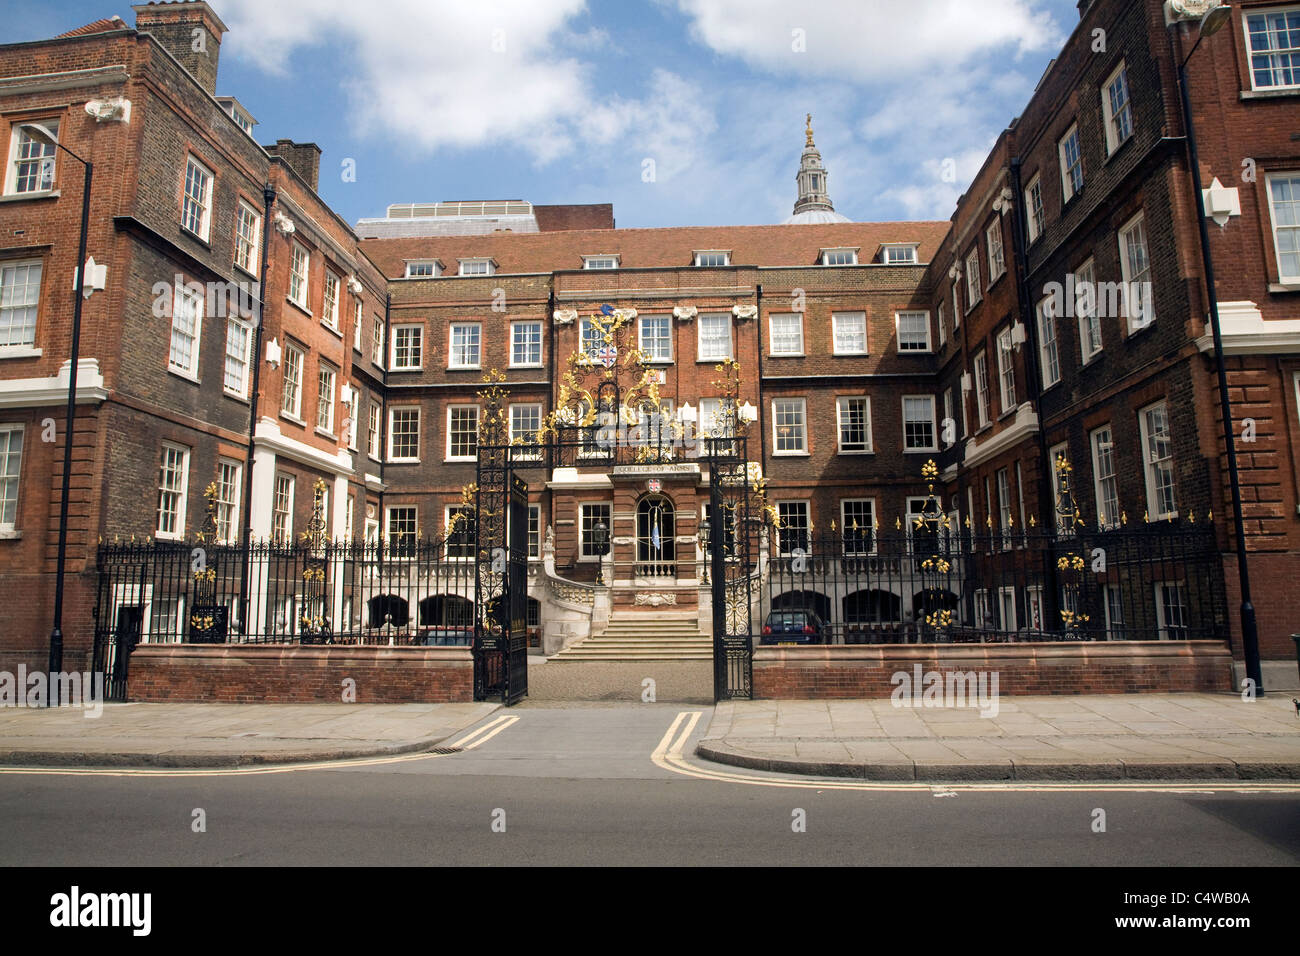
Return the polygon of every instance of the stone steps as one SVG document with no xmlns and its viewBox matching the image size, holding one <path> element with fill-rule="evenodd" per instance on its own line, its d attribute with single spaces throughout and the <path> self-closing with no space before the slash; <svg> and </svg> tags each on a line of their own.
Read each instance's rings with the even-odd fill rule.
<svg viewBox="0 0 1300 956">
<path fill-rule="evenodd" d="M 551 660 L 626 661 L 701 661 L 712 660 L 712 638 L 700 633 L 697 618 L 680 616 L 646 615 L 617 617 L 611 620 L 602 634 L 585 639 L 557 653 Z"/>
</svg>

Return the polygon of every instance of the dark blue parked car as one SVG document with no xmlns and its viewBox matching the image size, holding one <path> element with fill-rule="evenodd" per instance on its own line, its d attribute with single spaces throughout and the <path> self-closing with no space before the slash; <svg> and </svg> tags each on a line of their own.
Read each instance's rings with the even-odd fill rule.
<svg viewBox="0 0 1300 956">
<path fill-rule="evenodd" d="M 825 624 L 816 613 L 805 609 L 771 611 L 763 627 L 760 643 L 764 645 L 785 644 L 822 644 L 825 631 Z"/>
</svg>

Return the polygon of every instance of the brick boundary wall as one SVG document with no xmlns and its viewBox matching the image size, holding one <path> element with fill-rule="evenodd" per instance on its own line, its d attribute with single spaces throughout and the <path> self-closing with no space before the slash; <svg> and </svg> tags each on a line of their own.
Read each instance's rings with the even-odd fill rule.
<svg viewBox="0 0 1300 956">
<path fill-rule="evenodd" d="M 897 646 L 893 645 L 754 648 L 753 683 L 755 699 L 853 699 L 890 697 L 897 685 L 891 683 L 892 674 L 902 671 L 912 676 L 917 663 L 924 672 L 982 671 L 998 673 L 1000 695 L 1052 695 L 1190 691 L 1232 691 L 1231 657 L 1225 643 L 1214 641 L 1183 641 L 1179 642 L 1093 642 L 1074 644 L 1047 643 Z"/>
<path fill-rule="evenodd" d="M 342 702 L 344 679 L 355 679 L 356 703 L 465 702 L 473 701 L 473 659 L 468 648 L 410 647 L 353 647 L 281 645 L 236 645 L 145 644 L 132 651 L 128 674 L 128 700 L 139 701 L 296 703 L 301 702 Z"/>
</svg>

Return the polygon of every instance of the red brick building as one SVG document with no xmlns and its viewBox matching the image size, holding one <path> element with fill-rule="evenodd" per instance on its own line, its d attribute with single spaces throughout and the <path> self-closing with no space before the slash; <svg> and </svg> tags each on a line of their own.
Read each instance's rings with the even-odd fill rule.
<svg viewBox="0 0 1300 956">
<path fill-rule="evenodd" d="M 222 22 L 204 2 L 140 5 L 135 29 L 109 19 L 50 40 L 0 46 L 0 130 L 10 149 L 0 210 L 0 261 L 8 306 L 0 328 L 0 578 L 32 599 L 10 613 L 0 641 L 0 663 L 44 661 L 58 515 L 64 398 L 80 195 L 80 166 L 30 134 L 38 123 L 96 166 L 89 250 L 107 278 L 85 303 L 70 533 L 69 653 L 88 652 L 98 539 L 181 540 L 202 521 L 204 487 L 216 481 L 221 538 L 291 539 L 305 527 L 321 480 L 328 534 L 363 539 L 442 535 L 474 474 L 483 373 L 504 372 L 512 434 L 527 435 L 557 407 L 559 381 L 592 313 L 607 304 L 632 317 L 617 346 L 649 352 L 666 415 L 714 413 L 720 360 L 740 363 L 741 399 L 756 410 L 750 450 L 768 483 L 768 499 L 788 527 L 895 526 L 923 503 L 922 464 L 938 461 L 944 509 L 961 525 L 1002 530 L 1057 522 L 1054 457 L 1067 457 L 1085 523 L 1214 519 L 1235 604 L 1230 511 L 1198 236 L 1175 68 L 1196 41 L 1196 26 L 1167 25 L 1159 1 L 1093 0 L 1021 115 L 1004 131 L 949 222 L 850 223 L 833 212 L 825 167 L 808 128 L 792 219 L 777 226 L 616 229 L 610 206 L 534 206 L 523 201 L 402 205 L 350 229 L 316 195 L 319 149 L 286 140 L 260 147 L 244 105 L 215 95 Z M 1300 12 L 1276 2 L 1234 2 L 1230 27 L 1204 40 L 1187 66 L 1203 175 L 1226 225 L 1211 228 L 1265 658 L 1286 658 L 1294 628 L 1286 586 L 1300 562 L 1300 315 L 1300 152 L 1290 134 L 1297 112 Z M 591 468 L 530 471 L 530 589 L 549 653 L 601 624 L 570 587 L 589 588 L 601 568 L 590 534 L 604 520 L 613 537 L 614 608 L 670 604 L 693 615 L 702 596 L 696 563 L 707 478 L 688 457 L 647 493 L 645 472 Z M 146 640 L 176 640 L 184 631 L 184 607 L 124 591 L 112 605 L 144 607 Z M 643 508 L 672 519 L 670 567 L 645 572 Z M 230 607 L 231 623 L 292 635 L 294 606 Z M 1026 593 L 1014 597 L 1016 621 L 1043 624 L 1043 604 Z M 339 627 L 365 626 L 366 609 L 338 600 L 330 610 Z M 232 296 L 252 289 L 251 315 L 225 315 Z M 1179 593 L 1155 594 L 1166 616 L 1178 613 Z"/>
</svg>

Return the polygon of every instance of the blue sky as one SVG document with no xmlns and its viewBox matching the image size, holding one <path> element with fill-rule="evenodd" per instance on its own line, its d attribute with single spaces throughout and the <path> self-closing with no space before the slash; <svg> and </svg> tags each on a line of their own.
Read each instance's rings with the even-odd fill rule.
<svg viewBox="0 0 1300 956">
<path fill-rule="evenodd" d="M 837 210 L 856 220 L 946 218 L 1002 128 L 1020 112 L 1045 68 L 1079 20 L 1075 0 L 442 0 L 211 0 L 230 31 L 222 45 L 218 93 L 237 97 L 259 121 L 259 142 L 285 137 L 316 142 L 323 148 L 320 193 L 347 220 L 382 215 L 387 203 L 460 199 L 524 199 L 538 203 L 612 202 L 619 227 L 777 223 L 791 212 L 805 116 L 810 111 Z M 110 0 L 7 0 L 6 42 L 47 37 L 115 13 L 133 25 L 131 5 Z M 355 160 L 356 182 L 343 181 L 343 161 Z M 944 181 L 945 160 L 956 166 L 957 182 Z"/>
</svg>

